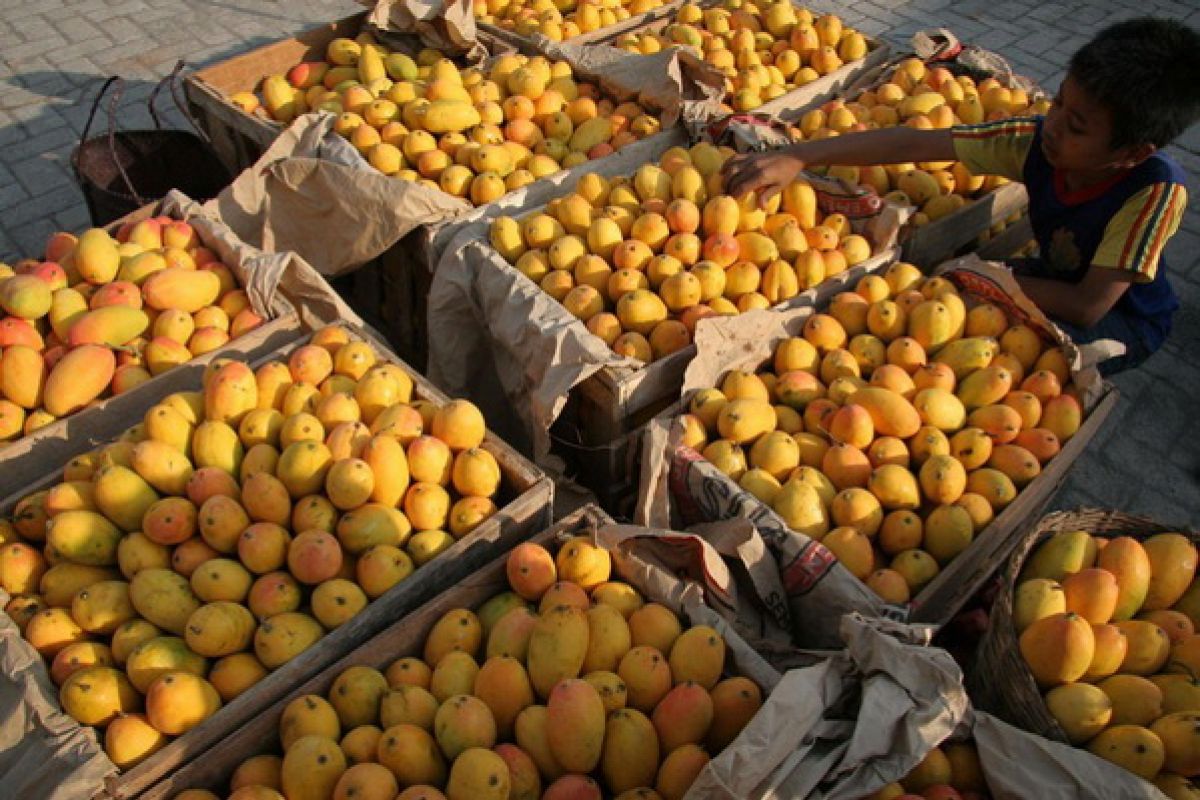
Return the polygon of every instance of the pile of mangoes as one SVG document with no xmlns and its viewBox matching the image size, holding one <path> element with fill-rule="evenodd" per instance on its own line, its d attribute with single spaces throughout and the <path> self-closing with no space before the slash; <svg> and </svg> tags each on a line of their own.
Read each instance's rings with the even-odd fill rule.
<svg viewBox="0 0 1200 800">
<path fill-rule="evenodd" d="M 237 92 L 229 100 L 250 114 L 261 108 L 269 117 L 286 124 L 307 110 L 324 110 L 338 115 L 333 130 L 348 139 L 372 166 L 385 174 L 426 185 L 481 206 L 545 176 L 606 155 L 662 129 L 659 117 L 632 101 L 617 103 L 602 95 L 596 84 L 575 79 L 569 63 L 513 54 L 497 56 L 479 67 L 461 67 L 435 50 L 423 50 L 415 59 L 401 52 L 391 52 L 364 33 L 356 39 L 338 38 L 328 44 L 325 61 L 300 63 L 283 75 L 266 75 L 260 86 L 261 100 L 252 92 Z"/>
<path fill-rule="evenodd" d="M 1198 788 L 1191 782 L 1200 772 L 1200 639 L 1195 626 L 1200 617 L 1200 581 L 1196 581 L 1197 549 L 1189 538 L 1179 533 L 1161 533 L 1143 538 L 1092 536 L 1086 531 L 1066 531 L 1053 534 L 1033 552 L 1021 571 L 1013 599 L 1013 623 L 1022 655 L 1045 700 L 1048 709 L 1070 741 L 1151 781 L 1170 797 L 1193 797 Z"/>
<path fill-rule="evenodd" d="M 0 447 L 107 397 L 124 393 L 173 367 L 216 349 L 263 323 L 228 266 L 202 244 L 189 223 L 161 216 L 122 226 L 113 238 L 103 229 L 90 229 L 78 236 L 60 231 L 49 238 L 43 260 L 25 259 L 12 266 L 0 264 L 0 349 Z"/>
<path fill-rule="evenodd" d="M 925 278 L 916 267 L 899 261 L 882 274 L 863 277 L 854 291 L 836 294 L 826 311 L 810 315 L 800 335 L 779 342 L 772 358 L 756 372 L 729 371 L 718 387 L 700 390 L 689 400 L 684 441 L 750 493 L 774 509 L 789 527 L 823 543 L 850 572 L 890 603 L 905 604 L 952 562 L 1079 429 L 1084 415 L 1063 348 L 1046 342 L 1032 327 L 1010 318 L 1001 307 L 962 296 L 945 277 Z"/>
<path fill-rule="evenodd" d="M 494 456 L 484 447 L 485 421 L 476 407 L 459 399 L 438 407 L 413 397 L 412 378 L 341 327 L 324 328 L 287 358 L 252 369 L 243 362 L 218 359 L 205 372 L 202 391 L 177 393 L 164 398 L 118 441 L 71 460 L 60 482 L 22 498 L 0 527 L 0 587 L 13 596 L 6 610 L 50 667 L 64 710 L 82 724 L 105 728 L 105 747 L 116 766 L 128 769 L 161 748 L 169 737 L 184 733 L 346 621 L 494 514 L 503 476 Z"/>
<path fill-rule="evenodd" d="M 757 3 L 746 0 L 725 0 L 720 4 L 706 9 L 694 3 L 684 4 L 677 13 L 675 22 L 659 33 L 634 31 L 621 36 L 614 45 L 634 53 L 653 53 L 670 46 L 679 46 L 689 49 L 724 74 L 731 111 L 749 111 L 835 71 L 847 63 L 861 60 L 868 52 L 868 43 L 861 33 L 846 25 L 835 13 L 815 16 L 807 9 L 793 5 L 789 0 L 766 1 Z"/>
<path fill-rule="evenodd" d="M 493 25 L 526 36 L 538 33 L 553 41 L 561 41 L 602 29 L 663 6 L 663 0 L 556 0 L 474 0 L 472 5 L 475 17 L 480 22 Z"/>
<path fill-rule="evenodd" d="M 522 543 L 507 556 L 506 573 L 511 588 L 473 609 L 452 609 L 435 623 L 420 653 L 398 659 L 382 672 L 367 666 L 351 666 L 334 680 L 326 697 L 306 694 L 291 701 L 283 711 L 279 729 L 281 755 L 255 755 L 241 764 L 231 777 L 229 800 L 256 798 L 423 798 L 427 800 L 598 800 L 602 798 L 680 800 L 704 765 L 735 738 L 763 703 L 760 687 L 742 676 L 725 677 L 726 643 L 718 632 L 707 626 L 688 627 L 666 606 L 646 601 L 632 585 L 612 578 L 610 555 L 587 536 L 576 536 L 551 551 L 537 543 Z M 190 789 L 175 800 L 219 800 L 216 794 Z"/>
<path fill-rule="evenodd" d="M 617 353 L 649 363 L 690 345 L 699 319 L 772 307 L 871 257 L 871 246 L 866 238 L 853 232 L 845 215 L 820 213 L 814 189 L 805 180 L 796 181 L 762 205 L 753 191 L 738 200 L 724 193 L 720 168 L 733 151 L 700 142 L 689 149 L 674 147 L 630 177 L 607 178 L 592 172 L 579 179 L 573 192 L 520 219 L 501 215 L 491 225 L 490 242 L 500 255 L 559 302 Z"/>
</svg>

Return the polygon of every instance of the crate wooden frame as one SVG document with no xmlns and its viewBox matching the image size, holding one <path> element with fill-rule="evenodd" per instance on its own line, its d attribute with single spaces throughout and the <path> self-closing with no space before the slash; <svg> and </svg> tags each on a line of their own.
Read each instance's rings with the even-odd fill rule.
<svg viewBox="0 0 1200 800">
<path fill-rule="evenodd" d="M 308 678 L 396 619 L 420 605 L 446 585 L 453 583 L 504 550 L 551 524 L 554 483 L 522 455 L 489 431 L 482 446 L 495 457 L 503 477 L 503 492 L 512 496 L 491 518 L 395 586 L 341 626 L 325 634 L 318 642 L 274 671 L 200 725 L 173 740 L 141 764 L 113 776 L 96 793 L 97 800 L 120 800 L 135 797 L 165 776 L 199 756 L 263 710 L 295 684 Z M 356 340 L 368 342 L 380 361 L 400 365 L 413 380 L 413 396 L 442 405 L 451 399 L 391 352 L 387 346 L 366 330 L 341 322 Z M 0 511 L 7 514 L 22 497 L 61 481 L 61 469 L 57 469 L 0 502 Z M 278 351 L 259 356 L 252 366 L 283 358 L 312 339 L 310 333 Z M 140 420 L 144 410 L 122 420 L 123 429 Z M 188 372 L 194 389 L 202 372 L 202 365 Z M 179 391 L 190 384 L 180 383 L 170 391 Z M 43 658 L 41 668 L 49 670 Z"/>
</svg>

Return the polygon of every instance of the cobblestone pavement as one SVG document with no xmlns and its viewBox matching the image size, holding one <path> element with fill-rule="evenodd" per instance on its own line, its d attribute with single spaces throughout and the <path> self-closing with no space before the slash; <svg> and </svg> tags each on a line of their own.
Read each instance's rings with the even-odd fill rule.
<svg viewBox="0 0 1200 800">
<path fill-rule="evenodd" d="M 183 56 L 192 65 L 206 65 L 350 13 L 359 8 L 346 0 L 331 3 L 314 0 L 105 0 L 0 0 L 0 167 L 0 260 L 39 252 L 48 233 L 58 229 L 78 230 L 89 225 L 86 209 L 69 171 L 69 154 L 81 135 L 89 102 L 106 74 L 122 74 L 128 82 L 121 122 L 130 129 L 150 125 L 143 103 L 153 86 Z M 1168 249 L 1172 280 L 1183 301 L 1170 342 L 1140 369 L 1116 378 L 1122 399 L 1105 427 L 1078 463 L 1053 504 L 1065 508 L 1085 504 L 1119 508 L 1193 526 L 1200 524 L 1200 442 L 1195 433 L 1196 396 L 1200 394 L 1200 125 L 1170 150 L 1190 173 L 1191 202 L 1181 230 Z M 1031 0 L 858 0 L 844 3 L 816 0 L 813 7 L 838 11 L 848 22 L 903 47 L 913 32 L 937 26 L 950 28 L 963 39 L 1006 55 L 1015 69 L 1051 89 L 1061 80 L 1068 56 L 1105 24 L 1141 13 L 1173 17 L 1200 28 L 1200 5 L 1194 0 L 1106 0 L 1062 2 Z"/>
</svg>

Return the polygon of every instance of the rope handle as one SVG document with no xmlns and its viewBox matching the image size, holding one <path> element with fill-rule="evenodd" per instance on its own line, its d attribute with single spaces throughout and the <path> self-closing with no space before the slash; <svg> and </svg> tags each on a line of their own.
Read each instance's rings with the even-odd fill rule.
<svg viewBox="0 0 1200 800">
<path fill-rule="evenodd" d="M 117 153 L 116 144 L 116 134 L 117 130 L 116 115 L 117 108 L 124 92 L 124 80 L 118 76 L 112 76 L 105 85 L 105 89 L 111 84 L 115 84 L 108 110 L 109 127 L 107 136 L 112 163 L 116 167 L 124 182 L 130 194 L 139 206 L 143 206 L 147 203 L 136 190 L 123 165 Z"/>
</svg>

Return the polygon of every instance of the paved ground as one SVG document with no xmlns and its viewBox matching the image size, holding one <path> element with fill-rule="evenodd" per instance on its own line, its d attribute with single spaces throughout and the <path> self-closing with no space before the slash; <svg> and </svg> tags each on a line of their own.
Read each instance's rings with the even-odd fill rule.
<svg viewBox="0 0 1200 800">
<path fill-rule="evenodd" d="M 181 56 L 201 66 L 353 12 L 357 7 L 346 0 L 254 0 L 0 0 L 0 183 L 0 261 L 39 252 L 48 233 L 60 229 L 78 229 L 88 226 L 87 212 L 70 174 L 68 156 L 81 134 L 89 102 L 104 75 L 119 73 L 129 81 L 127 127 L 147 126 L 150 120 L 137 104 Z M 1054 503 L 1059 507 L 1093 504 L 1149 514 L 1164 520 L 1200 525 L 1200 438 L 1194 416 L 1200 385 L 1200 138 L 1200 126 L 1170 151 L 1191 172 L 1192 201 L 1182 229 L 1168 250 L 1173 281 L 1184 302 L 1171 341 L 1140 370 L 1117 378 L 1121 403 Z M 1170 16 L 1200 27 L 1200 7 L 1195 0 L 1095 0 L 1091 2 L 1043 2 L 1036 0 L 860 0 L 835 4 L 826 0 L 813 5 L 836 9 L 852 24 L 902 46 L 914 31 L 936 26 L 950 27 L 965 40 L 999 51 L 1010 59 L 1015 69 L 1052 88 L 1059 84 L 1068 55 L 1108 22 L 1139 14 Z"/>
</svg>

